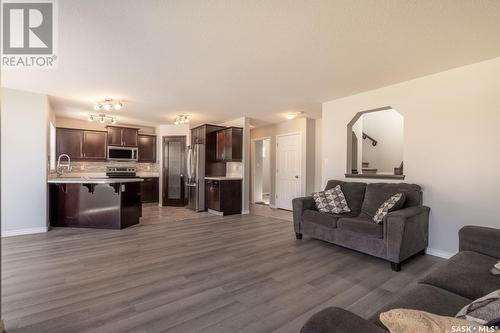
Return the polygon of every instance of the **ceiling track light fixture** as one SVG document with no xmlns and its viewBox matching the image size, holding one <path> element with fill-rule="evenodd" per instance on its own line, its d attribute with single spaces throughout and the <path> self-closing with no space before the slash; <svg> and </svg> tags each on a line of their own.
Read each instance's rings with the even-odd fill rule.
<svg viewBox="0 0 500 333">
<path fill-rule="evenodd" d="M 96 103 L 93 107 L 95 111 L 102 111 L 100 110 L 109 111 L 113 110 L 117 111 L 121 110 L 123 107 L 123 103 L 120 101 L 115 100 L 111 99 L 106 99 L 102 102 Z"/>
<path fill-rule="evenodd" d="M 112 124 L 116 124 L 116 118 L 114 117 L 108 116 L 105 114 L 89 114 L 88 120 L 89 122 L 98 121 L 102 124 L 108 122 Z"/>
<path fill-rule="evenodd" d="M 176 116 L 174 122 L 175 125 L 188 124 L 190 121 L 190 117 L 189 115 L 185 115 L 181 114 Z"/>
</svg>

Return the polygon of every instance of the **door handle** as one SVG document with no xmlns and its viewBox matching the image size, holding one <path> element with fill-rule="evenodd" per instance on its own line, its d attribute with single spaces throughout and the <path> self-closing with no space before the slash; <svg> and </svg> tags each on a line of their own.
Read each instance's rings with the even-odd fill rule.
<svg viewBox="0 0 500 333">
<path fill-rule="evenodd" d="M 300 177 L 297 175 L 294 177 L 297 179 Z"/>
</svg>

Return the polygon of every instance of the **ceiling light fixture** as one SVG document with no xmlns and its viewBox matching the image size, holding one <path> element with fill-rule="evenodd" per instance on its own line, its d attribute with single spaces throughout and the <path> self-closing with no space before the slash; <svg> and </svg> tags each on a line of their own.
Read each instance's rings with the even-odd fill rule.
<svg viewBox="0 0 500 333">
<path fill-rule="evenodd" d="M 97 102 L 93 107 L 95 111 L 105 110 L 106 111 L 111 111 L 112 109 L 118 111 L 122 109 L 124 104 L 120 101 L 115 100 L 111 99 L 106 99 L 102 102 Z"/>
<path fill-rule="evenodd" d="M 101 124 L 105 124 L 103 123 L 108 122 L 112 124 L 116 124 L 116 118 L 114 117 L 108 116 L 105 114 L 89 114 L 88 121 L 91 122 L 98 120 Z"/>
<path fill-rule="evenodd" d="M 305 112 L 290 112 L 284 115 L 286 119 L 291 120 L 295 119 L 297 117 L 300 115 L 301 115 Z"/>
<path fill-rule="evenodd" d="M 183 115 L 181 114 L 176 116 L 174 122 L 175 125 L 188 124 L 190 121 L 190 116 L 188 115 Z"/>
</svg>

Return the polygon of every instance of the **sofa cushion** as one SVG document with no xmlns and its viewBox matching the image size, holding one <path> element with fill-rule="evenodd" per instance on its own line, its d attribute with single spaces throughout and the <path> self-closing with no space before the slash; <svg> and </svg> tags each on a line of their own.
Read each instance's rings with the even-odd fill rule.
<svg viewBox="0 0 500 333">
<path fill-rule="evenodd" d="M 319 225 L 330 228 L 337 228 L 337 220 L 343 215 L 339 214 L 334 214 L 324 213 L 314 210 L 305 210 L 303 213 L 303 221 Z"/>
<path fill-rule="evenodd" d="M 312 195 L 315 201 L 316 207 L 318 211 L 325 213 L 332 213 L 336 214 L 350 212 L 352 211 L 349 208 L 345 197 L 341 189 L 340 184 L 335 187 L 324 191 L 314 192 Z"/>
<path fill-rule="evenodd" d="M 497 261 L 495 258 L 474 252 L 468 251 L 461 251 L 422 279 L 421 282 L 448 290 L 459 295 L 472 299 L 477 299 L 500 288 L 500 278 L 490 273 L 491 269 Z"/>
<path fill-rule="evenodd" d="M 373 218 L 374 223 L 379 223 L 383 222 L 385 216 L 390 212 L 401 209 L 404 205 L 404 203 L 406 199 L 406 197 L 404 193 L 397 193 L 386 200 L 377 210 Z"/>
<path fill-rule="evenodd" d="M 348 205 L 351 210 L 354 214 L 354 216 L 358 215 L 361 211 L 361 207 L 363 202 L 365 193 L 366 185 L 365 183 L 357 182 L 347 182 L 336 180 L 329 180 L 325 188 L 327 190 L 335 187 L 338 185 L 340 185 L 346 199 Z"/>
<path fill-rule="evenodd" d="M 460 309 L 471 302 L 471 300 L 440 288 L 425 284 L 413 284 L 404 291 L 396 295 L 393 301 L 389 303 L 372 316 L 371 316 L 369 320 L 378 324 L 383 327 L 384 327 L 379 318 L 380 313 L 393 309 L 402 308 L 425 311 L 443 316 L 455 316 Z"/>
<path fill-rule="evenodd" d="M 361 216 L 359 217 L 347 217 L 340 218 L 337 222 L 337 226 L 340 230 L 353 232 L 358 233 L 364 236 L 374 238 L 383 238 L 383 233 L 384 229 L 382 224 L 374 223 L 370 217 Z"/>
<path fill-rule="evenodd" d="M 386 200 L 396 193 L 405 193 L 406 199 L 403 208 L 416 206 L 421 204 L 421 189 L 419 185 L 402 183 L 371 183 L 367 185 L 364 200 L 360 211 L 372 217 L 374 216 L 377 210 L 383 203 Z"/>
</svg>

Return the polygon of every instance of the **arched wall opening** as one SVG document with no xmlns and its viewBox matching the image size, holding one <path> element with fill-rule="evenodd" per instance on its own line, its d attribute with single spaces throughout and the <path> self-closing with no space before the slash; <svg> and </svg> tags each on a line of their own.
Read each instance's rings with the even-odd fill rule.
<svg viewBox="0 0 500 333">
<path fill-rule="evenodd" d="M 358 112 L 347 125 L 347 154 L 346 177 L 363 178 L 377 178 L 404 179 L 404 165 L 403 161 L 404 139 L 404 117 L 396 110 L 389 106 Z"/>
</svg>

